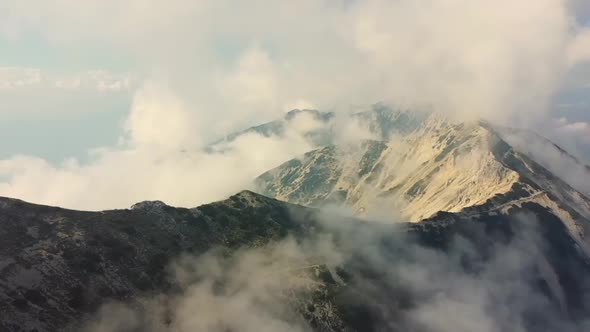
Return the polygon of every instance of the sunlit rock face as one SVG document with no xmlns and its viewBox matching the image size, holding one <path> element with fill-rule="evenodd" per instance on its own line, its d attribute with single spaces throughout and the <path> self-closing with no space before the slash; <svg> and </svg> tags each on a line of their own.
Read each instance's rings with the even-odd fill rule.
<svg viewBox="0 0 590 332">
<path fill-rule="evenodd" d="M 550 208 L 570 220 L 576 219 L 575 215 L 590 217 L 590 202 L 587 197 L 556 176 L 523 152 L 506 143 L 493 126 L 486 122 L 456 123 L 438 114 L 424 114 L 409 122 L 396 111 L 389 111 L 391 124 L 383 122 L 385 110 L 374 110 L 354 115 L 365 122 L 359 122 L 382 139 L 365 140 L 344 144 L 337 144 L 320 147 L 263 174 L 256 179 L 257 190 L 263 194 L 293 203 L 311 206 L 342 205 L 351 208 L 356 214 L 366 216 L 383 215 L 416 222 L 429 217 L 440 211 L 458 212 L 468 207 L 482 205 L 497 196 L 512 197 L 515 205 L 522 200 L 534 201 Z M 379 119 L 380 126 L 376 126 L 373 119 Z M 382 128 L 395 128 L 391 133 Z M 409 123 L 407 130 L 399 130 Z"/>
</svg>

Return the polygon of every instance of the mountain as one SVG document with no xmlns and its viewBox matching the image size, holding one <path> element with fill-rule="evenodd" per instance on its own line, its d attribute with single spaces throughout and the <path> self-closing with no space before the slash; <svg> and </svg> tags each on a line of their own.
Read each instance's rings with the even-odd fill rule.
<svg viewBox="0 0 590 332">
<path fill-rule="evenodd" d="M 160 201 L 139 202 L 129 209 L 89 212 L 37 205 L 10 198 L 0 198 L 0 331 L 250 331 L 567 331 L 587 331 L 590 326 L 590 201 L 577 180 L 556 174 L 560 169 L 513 139 L 527 134 L 482 122 L 455 123 L 437 113 L 417 113 L 393 109 L 377 104 L 367 111 L 342 116 L 310 110 L 289 111 L 285 118 L 236 133 L 210 146 L 211 151 L 223 151 L 224 143 L 252 133 L 278 137 L 293 129 L 304 135 L 316 148 L 256 178 L 259 193 L 243 191 L 225 200 L 189 209 L 172 207 Z M 580 165 L 576 159 L 554 144 L 568 165 Z M 346 207 L 335 210 L 314 208 L 329 206 Z M 351 208 L 352 215 L 340 214 Z"/>
<path fill-rule="evenodd" d="M 146 291 L 171 289 L 165 269 L 170 260 L 184 253 L 199 254 L 218 246 L 233 249 L 240 247 L 258 246 L 283 237 L 288 233 L 299 234 L 307 231 L 306 210 L 248 192 L 243 192 L 225 201 L 209 204 L 193 209 L 172 208 L 161 202 L 141 202 L 129 209 L 98 212 L 84 212 L 31 204 L 18 200 L 6 198 L 0 199 L 0 308 L 0 331 L 54 331 L 62 329 L 94 311 L 110 299 L 131 299 Z M 299 209 L 301 218 L 295 222 L 289 209 Z"/>
<path fill-rule="evenodd" d="M 417 129 L 388 141 L 365 140 L 358 144 L 332 145 L 318 148 L 263 174 L 256 179 L 256 185 L 260 193 L 293 203 L 311 206 L 323 206 L 327 204 L 345 205 L 351 207 L 357 215 L 377 214 L 396 215 L 406 220 L 417 221 L 430 217 L 440 211 L 459 212 L 468 207 L 483 205 L 491 200 L 502 201 L 503 206 L 517 205 L 525 201 L 536 202 L 552 210 L 568 224 L 573 234 L 581 238 L 586 230 L 587 221 L 590 217 L 590 200 L 528 156 L 518 151 L 504 141 L 492 125 L 485 122 L 461 123 L 452 123 L 440 115 L 432 114 L 425 119 Z"/>
<path fill-rule="evenodd" d="M 469 208 L 460 213 L 439 213 L 420 223 L 394 225 L 362 221 L 289 204 L 246 191 L 222 201 L 192 209 L 174 208 L 160 202 L 141 202 L 126 210 L 86 212 L 37 205 L 6 198 L 0 199 L 0 331 L 32 331 L 79 330 L 94 320 L 101 307 L 114 301 L 130 305 L 122 314 L 102 310 L 98 316 L 109 323 L 99 331 L 156 331 L 164 329 L 199 330 L 198 322 L 208 320 L 213 313 L 207 314 L 197 304 L 204 288 L 211 297 L 204 305 L 213 307 L 218 300 L 226 305 L 244 302 L 244 291 L 254 298 L 251 310 L 265 304 L 263 312 L 253 311 L 244 316 L 229 316 L 231 308 L 219 309 L 227 315 L 206 330 L 246 329 L 253 315 L 277 315 L 300 330 L 331 331 L 402 331 L 407 330 L 436 331 L 422 315 L 443 292 L 459 293 L 473 282 L 478 289 L 495 295 L 488 304 L 476 302 L 472 306 L 497 305 L 485 311 L 491 313 L 502 308 L 514 310 L 506 323 L 522 325 L 528 331 L 546 331 L 565 326 L 579 332 L 590 309 L 587 294 L 590 271 L 589 261 L 563 224 L 550 210 L 532 201 L 499 210 Z M 227 269 L 224 262 L 210 265 L 196 259 L 195 268 L 222 272 L 212 289 L 197 278 L 186 287 L 181 279 L 169 278 L 170 264 L 184 255 L 200 255 L 216 248 L 223 248 L 221 257 L 236 257 L 248 271 Z M 309 241 L 316 244 L 299 256 L 290 244 L 272 252 L 273 244 L 292 238 L 301 246 Z M 138 316 L 133 311 L 147 310 L 156 302 L 164 309 Z M 263 260 L 239 252 L 259 249 Z M 186 309 L 191 319 L 179 323 Z M 265 296 L 269 281 L 275 288 Z M 459 321 L 472 319 L 461 315 L 454 317 Z M 291 314 L 274 312 L 283 307 Z M 498 292 L 498 282 L 508 293 Z M 458 278 L 464 282 L 463 286 L 452 281 Z M 281 264 L 266 264 L 277 259 Z M 525 235 L 538 234 L 530 240 Z M 115 325 L 121 318 L 125 324 Z M 527 231 L 531 226 L 539 230 Z"/>
</svg>

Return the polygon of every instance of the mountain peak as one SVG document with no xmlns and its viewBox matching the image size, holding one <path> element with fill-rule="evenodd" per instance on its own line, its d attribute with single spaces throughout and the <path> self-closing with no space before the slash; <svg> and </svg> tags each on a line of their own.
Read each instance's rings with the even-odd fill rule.
<svg viewBox="0 0 590 332">
<path fill-rule="evenodd" d="M 343 145 L 320 148 L 309 152 L 259 176 L 256 182 L 261 193 L 296 204 L 319 206 L 327 204 L 345 204 L 361 215 L 385 212 L 415 222 L 434 215 L 439 211 L 459 212 L 469 207 L 485 205 L 490 200 L 503 197 L 503 204 L 521 199 L 542 201 L 542 205 L 550 208 L 556 213 L 569 220 L 571 225 L 578 224 L 579 217 L 590 218 L 590 201 L 582 194 L 527 156 L 517 151 L 505 141 L 492 124 L 482 120 L 462 123 L 452 122 L 441 114 L 431 113 L 417 122 L 410 122 L 398 112 L 388 109 L 386 118 L 382 110 L 361 114 L 362 119 L 380 125 L 372 129 L 379 131 L 385 128 L 394 128 L 411 123 L 410 129 L 398 130 L 394 140 L 362 145 L 353 151 Z"/>
<path fill-rule="evenodd" d="M 236 198 L 240 198 L 256 200 L 266 200 L 271 199 L 263 195 L 254 192 L 249 190 L 243 190 L 232 196 L 230 198 L 234 197 Z"/>
<path fill-rule="evenodd" d="M 159 200 L 154 200 L 152 201 L 145 201 L 139 202 L 135 204 L 130 207 L 131 210 L 147 210 L 160 209 L 168 206 L 167 204 Z"/>
</svg>

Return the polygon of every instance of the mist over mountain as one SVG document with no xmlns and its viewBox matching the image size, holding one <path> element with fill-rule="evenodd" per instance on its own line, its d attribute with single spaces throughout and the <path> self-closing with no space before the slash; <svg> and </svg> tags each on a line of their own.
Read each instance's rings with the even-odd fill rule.
<svg viewBox="0 0 590 332">
<path fill-rule="evenodd" d="M 261 175 L 256 181 L 261 193 L 295 203 L 307 205 L 336 204 L 345 203 L 361 214 L 376 209 L 386 213 L 387 206 L 409 220 L 416 221 L 426 218 L 439 211 L 459 212 L 465 207 L 480 205 L 497 195 L 513 196 L 517 199 L 534 198 L 548 200 L 544 204 L 564 205 L 587 218 L 590 212 L 586 191 L 578 192 L 570 186 L 584 189 L 590 178 L 589 168 L 547 139 L 534 141 L 538 144 L 528 151 L 522 143 L 517 150 L 506 142 L 492 124 L 485 122 L 457 122 L 435 113 L 417 117 L 413 113 L 396 111 L 386 108 L 377 108 L 373 110 L 353 115 L 358 119 L 358 125 L 371 132 L 376 139 L 339 144 L 330 144 L 307 153 Z M 554 159 L 556 163 L 566 164 L 566 168 L 552 167 L 556 171 L 565 175 L 569 182 L 565 182 L 535 161 L 540 154 L 537 149 L 544 145 L 546 150 L 559 152 L 561 156 Z M 502 129 L 506 133 L 511 132 L 511 140 L 525 139 L 528 132 Z M 572 172 L 577 172 L 578 176 L 572 176 Z"/>
<path fill-rule="evenodd" d="M 288 204 L 248 192 L 242 192 L 227 200 L 190 209 L 173 208 L 160 202 L 142 202 L 130 209 L 99 212 L 81 212 L 35 205 L 12 199 L 2 199 L 2 307 L 1 328 L 10 331 L 80 330 L 91 331 L 273 331 L 277 330 L 296 331 L 403 331 L 408 329 L 428 331 L 478 330 L 485 331 L 584 331 L 587 327 L 589 262 L 561 220 L 544 207 L 531 202 L 509 208 L 502 214 L 475 208 L 460 214 L 441 213 L 421 223 L 405 224 L 374 223 Z M 454 310 L 469 311 L 451 321 L 445 317 Z"/>
<path fill-rule="evenodd" d="M 502 137 L 526 134 L 482 121 L 459 122 L 437 113 L 402 111 L 378 103 L 369 109 L 343 116 L 311 110 L 293 110 L 282 119 L 240 131 L 210 145 L 207 153 L 217 155 L 231 153 L 232 143 L 252 134 L 281 140 L 295 129 L 310 147 L 308 152 L 260 175 L 254 182 L 258 191 L 280 201 L 245 190 L 225 200 L 192 208 L 175 208 L 157 200 L 137 203 L 128 209 L 86 212 L 36 205 L 13 199 L 2 199 L 0 214 L 0 262 L 1 329 L 9 331 L 81 330 L 94 332 L 127 331 L 423 331 L 583 331 L 589 327 L 590 301 L 590 243 L 587 236 L 590 225 L 590 200 L 578 189 L 588 177 L 575 182 L 560 179 L 543 160 L 537 162 L 534 152 L 512 146 Z M 548 140 L 536 141 L 559 151 L 564 164 L 585 168 L 577 159 Z M 450 312 L 462 312 L 453 320 L 447 319 Z"/>
<path fill-rule="evenodd" d="M 590 332 L 590 6 L 588 0 L 286 0 L 270 1 L 198 0 L 99 0 L 70 1 L 2 0 L 0 9 L 0 123 L 4 125 L 0 166 L 0 332 L 216 332 L 401 331 L 430 332 Z"/>
</svg>

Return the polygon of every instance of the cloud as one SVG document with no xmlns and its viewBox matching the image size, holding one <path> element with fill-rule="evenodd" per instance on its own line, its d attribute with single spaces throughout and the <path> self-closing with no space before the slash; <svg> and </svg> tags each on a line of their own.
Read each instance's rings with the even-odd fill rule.
<svg viewBox="0 0 590 332">
<path fill-rule="evenodd" d="M 2 184 L 2 194 L 47 203 L 88 207 L 92 198 L 101 201 L 92 208 L 103 207 L 109 202 L 117 206 L 157 196 L 175 203 L 200 202 L 189 189 L 180 190 L 170 183 L 190 179 L 215 187 L 234 177 L 237 168 L 207 167 L 223 160 L 229 164 L 271 166 L 302 151 L 301 143 L 271 142 L 273 148 L 263 149 L 262 145 L 244 148 L 255 156 L 240 160 L 225 156 L 188 156 L 177 151 L 188 151 L 236 130 L 280 117 L 290 105 L 303 103 L 325 110 L 349 110 L 351 106 L 372 104 L 377 101 L 391 102 L 402 107 L 431 107 L 467 119 L 485 117 L 502 123 L 521 124 L 548 114 L 550 101 L 568 67 L 570 42 L 583 37 L 578 23 L 572 28 L 570 1 L 563 0 L 484 1 L 476 4 L 469 0 L 331 1 L 287 1 L 240 3 L 233 1 L 198 1 L 176 0 L 164 3 L 155 1 L 58 1 L 50 4 L 22 0 L 3 2 L 0 17 L 3 33 L 17 39 L 40 33 L 54 47 L 65 50 L 91 45 L 132 59 L 136 68 L 135 76 L 148 79 L 132 84 L 125 78 L 92 72 L 86 76 L 100 92 L 133 91 L 135 96 L 122 137 L 122 146 L 104 147 L 91 164 L 73 166 L 47 165 L 48 174 L 72 175 L 90 187 L 108 183 L 140 187 L 126 189 L 113 196 L 106 188 L 86 198 L 79 196 L 70 201 L 51 198 L 55 189 L 21 187 L 19 177 L 28 167 L 22 164 L 20 173 L 4 174 L 12 180 Z M 85 79 L 63 79 L 54 85 L 70 89 L 84 85 Z M 39 177 L 57 189 L 56 177 Z M 189 174 L 198 171 L 208 172 L 206 178 Z M 165 87 L 165 91 L 149 88 L 150 84 Z M 14 158 L 3 162 L 15 167 Z M 256 175 L 253 167 L 245 175 Z"/>
<path fill-rule="evenodd" d="M 42 88 L 49 90 L 53 89 L 76 90 L 84 88 L 104 92 L 110 91 L 113 92 L 132 89 L 132 79 L 129 74 L 114 73 L 103 70 L 91 70 L 83 72 L 73 73 L 57 73 L 39 68 L 21 67 L 0 67 L 0 91 L 7 93 L 17 89 L 21 90 L 35 88 L 37 89 Z"/>
<path fill-rule="evenodd" d="M 564 291 L 546 254 L 549 245 L 543 237 L 539 223 L 533 215 L 517 214 L 511 221 L 513 236 L 496 241 L 481 241 L 479 223 L 466 227 L 473 233 L 471 238 L 462 237 L 460 232 L 449 240 L 447 249 L 435 248 L 419 244 L 407 234 L 404 227 L 355 221 L 333 214 L 320 213 L 318 217 L 321 225 L 306 238 L 288 238 L 258 247 L 236 249 L 216 248 L 201 256 L 184 255 L 171 264 L 171 280 L 180 292 L 158 294 L 140 299 L 134 304 L 112 303 L 105 306 L 86 324 L 88 332 L 111 332 L 138 329 L 145 331 L 310 331 L 315 330 L 303 318 L 305 314 L 314 316 L 316 325 L 328 321 L 336 331 L 342 322 L 358 329 L 386 331 L 395 330 L 450 332 L 547 331 L 560 330 L 570 332 L 584 330 L 584 318 L 577 322 L 567 316 L 569 310 Z M 580 301 L 586 301 L 589 294 L 579 294 Z M 321 330 L 324 325 L 314 326 Z"/>
<path fill-rule="evenodd" d="M 7 67 L 0 67 L 0 89 L 4 90 L 17 88 L 40 84 L 42 80 L 41 70 L 36 68 L 29 68 Z"/>
<path fill-rule="evenodd" d="M 120 303 L 106 304 L 87 325 L 85 331 L 92 332 L 111 332 L 138 329 L 145 331 L 274 331 L 302 332 L 311 330 L 309 326 L 291 306 L 297 303 L 298 298 L 326 288 L 314 278 L 318 265 L 311 260 L 308 249 L 301 246 L 292 239 L 287 239 L 263 248 L 243 249 L 231 254 L 222 248 L 216 248 L 205 254 L 197 257 L 186 255 L 177 259 L 170 267 L 172 278 L 181 291 L 178 295 L 163 294 L 155 297 L 140 300 L 139 310 Z"/>
<path fill-rule="evenodd" d="M 590 122 L 584 121 L 570 121 L 563 117 L 553 121 L 553 123 L 545 132 L 556 142 L 562 146 L 568 151 L 572 153 L 583 163 L 590 166 Z M 561 173 L 557 173 L 556 174 L 561 175 Z"/>
<path fill-rule="evenodd" d="M 128 207 L 136 202 L 148 199 L 160 199 L 172 204 L 190 207 L 220 199 L 250 186 L 252 180 L 261 173 L 311 149 L 311 144 L 303 135 L 302 131 L 314 125 L 311 118 L 293 122 L 297 126 L 287 127 L 284 137 L 265 137 L 255 133 L 244 135 L 226 145 L 224 153 L 208 153 L 204 151 L 206 141 L 199 135 L 198 128 L 209 125 L 201 122 L 166 86 L 148 84 L 137 93 L 118 146 L 100 148 L 91 152 L 89 163 L 83 163 L 75 159 L 69 159 L 56 166 L 42 159 L 29 156 L 18 156 L 0 161 L 0 177 L 6 180 L 0 184 L 0 195 L 23 198 L 39 203 L 91 210 Z"/>
<path fill-rule="evenodd" d="M 566 152 L 545 137 L 529 131 L 523 130 L 501 130 L 500 133 L 503 138 L 518 151 L 524 153 L 575 189 L 587 196 L 590 196 L 590 175 L 590 169 L 585 164 L 585 160 L 580 160 Z M 569 123 L 564 117 L 549 125 L 547 129 L 543 131 L 546 136 L 552 138 L 559 144 L 578 155 L 586 156 L 587 152 L 583 150 L 590 148 L 590 124 L 581 122 L 573 123 Z"/>
<path fill-rule="evenodd" d="M 60 1 L 49 6 L 28 1 L 10 1 L 1 17 L 10 31 L 42 33 L 56 45 L 65 48 L 87 43 L 103 45 L 112 51 L 130 55 L 145 73 L 162 72 L 172 81 L 173 90 L 200 112 L 213 112 L 220 109 L 240 117 L 264 116 L 283 109 L 279 107 L 302 99 L 322 109 L 384 100 L 402 103 L 426 105 L 465 115 L 505 118 L 540 112 L 548 107 L 548 102 L 566 68 L 570 40 L 583 40 L 581 29 L 570 29 L 572 2 L 564 0 L 486 1 L 475 4 L 467 0 L 449 2 L 437 0 L 419 1 L 309 1 L 237 4 L 231 1 L 198 1 L 175 0 L 165 4 L 154 1 L 131 1 L 124 4 L 115 1 L 83 2 Z"/>
<path fill-rule="evenodd" d="M 568 310 L 561 284 L 555 278 L 555 271 L 547 260 L 548 244 L 541 231 L 540 223 L 535 216 L 528 214 L 516 214 L 509 218 L 515 237 L 506 242 L 487 233 L 478 233 L 478 224 L 462 225 L 469 230 L 464 238 L 461 231 L 450 239 L 446 251 L 417 244 L 412 240 L 392 230 L 386 231 L 378 227 L 368 230 L 372 225 L 363 225 L 358 228 L 348 229 L 332 224 L 347 247 L 337 247 L 346 258 L 355 257 L 350 261 L 345 259 L 344 269 L 357 277 L 355 281 L 347 284 L 356 289 L 356 303 L 365 303 L 381 313 L 384 330 L 463 331 L 499 331 L 555 330 L 559 326 L 567 331 L 578 331 L 584 328 L 573 326 L 564 313 Z M 551 304 L 541 290 L 536 288 L 533 275 L 539 276 L 548 284 L 550 295 L 555 301 Z M 540 319 L 544 320 L 544 324 L 534 325 Z M 447 226 L 461 229 L 461 225 Z M 451 312 L 455 315 L 453 319 L 449 319 Z M 581 296 L 587 300 L 588 293 Z M 364 272 L 354 275 L 357 270 Z"/>
<path fill-rule="evenodd" d="M 590 61 L 590 28 L 586 28 L 581 30 L 572 42 L 569 47 L 568 54 L 568 59 L 570 66 Z"/>
<path fill-rule="evenodd" d="M 126 122 L 125 127 L 128 139 L 133 146 L 158 149 L 162 148 L 172 150 L 193 149 L 198 147 L 198 134 L 192 132 L 192 128 L 195 128 L 193 115 L 182 102 L 170 91 L 165 87 L 158 87 L 148 83 L 145 87 L 138 91 L 135 96 L 131 112 Z"/>
<path fill-rule="evenodd" d="M 559 133 L 563 133 L 569 135 L 574 135 L 578 136 L 581 140 L 587 144 L 590 144 L 590 122 L 585 122 L 581 121 L 577 122 L 570 122 L 565 118 L 561 118 L 557 120 L 558 124 L 556 129 Z"/>
</svg>

